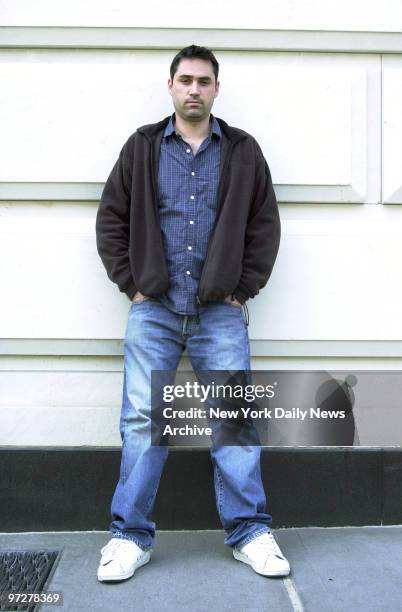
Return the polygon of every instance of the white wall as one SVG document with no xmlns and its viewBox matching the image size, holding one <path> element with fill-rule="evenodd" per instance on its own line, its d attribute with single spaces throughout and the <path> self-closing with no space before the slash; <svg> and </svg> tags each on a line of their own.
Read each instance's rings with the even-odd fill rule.
<svg viewBox="0 0 402 612">
<path fill-rule="evenodd" d="M 2 287 L 0 306 L 0 415 L 0 445 L 111 445 L 119 443 L 117 423 L 122 383 L 121 345 L 129 302 L 108 279 L 96 251 L 94 227 L 98 196 L 123 143 L 138 125 L 158 120 L 172 111 L 166 85 L 170 61 L 184 37 L 201 28 L 211 37 L 217 28 L 234 29 L 216 53 L 221 65 L 221 92 L 214 108 L 215 114 L 257 136 L 270 166 L 281 213 L 283 236 L 277 263 L 268 286 L 249 305 L 253 359 L 255 368 L 379 369 L 400 368 L 402 343 L 400 263 L 402 254 L 402 37 L 402 8 L 400 2 L 251 2 L 246 15 L 242 4 L 217 2 L 199 12 L 199 2 L 187 2 L 185 12 L 156 0 L 140 5 L 131 2 L 37 3 L 3 1 L 0 5 L 0 272 Z M 133 42 L 141 27 L 150 28 L 148 49 L 107 44 L 108 30 L 121 26 L 133 29 Z M 327 31 L 329 52 L 311 52 L 315 32 L 306 33 L 297 51 L 291 49 L 296 30 Z M 376 40 L 375 49 L 363 53 L 359 34 L 364 33 Z M 268 48 L 274 29 L 286 30 L 279 47 Z M 266 51 L 254 46 L 256 30 L 268 39 Z M 59 44 L 54 26 L 63 26 L 63 45 Z M 233 42 L 239 31 L 244 36 L 240 51 Z M 80 44 L 73 48 L 77 25 L 90 29 L 79 30 Z M 342 34 L 350 32 L 342 53 Z M 388 53 L 390 43 L 399 52 Z"/>
</svg>

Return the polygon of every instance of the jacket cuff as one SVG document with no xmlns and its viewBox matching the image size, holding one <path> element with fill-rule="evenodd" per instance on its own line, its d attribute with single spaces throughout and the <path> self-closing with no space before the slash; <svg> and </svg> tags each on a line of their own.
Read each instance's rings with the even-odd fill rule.
<svg viewBox="0 0 402 612">
<path fill-rule="evenodd" d="M 243 304 L 247 301 L 248 297 L 247 295 L 238 288 L 236 288 L 231 295 L 241 304 Z"/>
<path fill-rule="evenodd" d="M 129 286 L 129 287 L 125 289 L 121 289 L 122 293 L 123 291 L 131 301 L 137 291 L 137 289 L 133 281 Z"/>
<path fill-rule="evenodd" d="M 249 299 L 254 297 L 254 296 L 243 282 L 239 282 L 239 283 L 232 293 L 233 296 L 242 304 L 243 304 Z"/>
</svg>

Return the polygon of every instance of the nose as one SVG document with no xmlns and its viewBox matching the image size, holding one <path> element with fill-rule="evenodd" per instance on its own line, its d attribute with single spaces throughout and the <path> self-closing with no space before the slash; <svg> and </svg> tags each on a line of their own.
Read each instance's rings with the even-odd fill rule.
<svg viewBox="0 0 402 612">
<path fill-rule="evenodd" d="M 197 81 L 193 81 L 190 88 L 190 95 L 199 95 L 199 87 Z"/>
</svg>

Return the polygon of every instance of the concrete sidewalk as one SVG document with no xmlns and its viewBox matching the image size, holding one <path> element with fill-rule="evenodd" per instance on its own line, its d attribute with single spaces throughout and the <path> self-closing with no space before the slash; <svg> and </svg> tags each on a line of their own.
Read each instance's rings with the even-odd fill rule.
<svg viewBox="0 0 402 612">
<path fill-rule="evenodd" d="M 107 532 L 0 533 L 0 548 L 17 550 L 50 548 L 62 551 L 61 558 L 47 589 L 63 591 L 64 605 L 60 607 L 42 605 L 41 611 L 58 612 L 117 612 L 129 610 L 139 610 L 146 612 L 195 611 L 268 612 L 320 612 L 324 610 L 338 612 L 395 612 L 402 609 L 402 526 L 384 527 L 308 528 L 282 529 L 274 532 L 278 542 L 291 564 L 291 575 L 284 579 L 272 579 L 259 576 L 248 566 L 233 559 L 231 550 L 223 544 L 224 534 L 220 531 L 182 531 L 158 532 L 153 555 L 149 564 L 137 570 L 133 578 L 119 583 L 100 583 L 96 576 L 101 547 L 110 539 Z"/>
</svg>

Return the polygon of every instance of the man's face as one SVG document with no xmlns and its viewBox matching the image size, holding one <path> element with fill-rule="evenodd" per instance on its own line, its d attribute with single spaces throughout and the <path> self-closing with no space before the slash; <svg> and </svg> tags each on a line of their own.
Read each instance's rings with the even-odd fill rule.
<svg viewBox="0 0 402 612">
<path fill-rule="evenodd" d="M 215 82 L 215 77 L 212 65 L 210 61 L 199 59 L 191 59 L 185 58 L 180 61 L 178 68 L 174 76 L 173 81 L 169 78 L 168 85 L 169 92 L 172 97 L 176 114 L 186 121 L 193 122 L 198 122 L 209 116 L 215 98 L 218 94 L 219 90 L 219 82 Z"/>
</svg>

